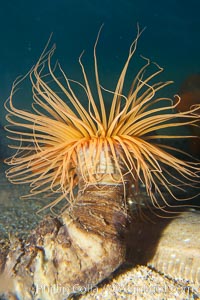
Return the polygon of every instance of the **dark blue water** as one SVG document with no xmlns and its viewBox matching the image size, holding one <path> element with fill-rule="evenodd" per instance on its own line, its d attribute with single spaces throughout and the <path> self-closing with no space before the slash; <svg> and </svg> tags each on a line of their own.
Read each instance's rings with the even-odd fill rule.
<svg viewBox="0 0 200 300">
<path fill-rule="evenodd" d="M 26 73 L 37 60 L 52 31 L 53 33 L 52 41 L 58 45 L 56 55 L 69 77 L 80 80 L 80 70 L 77 59 L 83 49 L 87 50 L 84 57 L 85 64 L 89 70 L 92 66 L 92 48 L 101 23 L 105 24 L 98 46 L 98 56 L 104 85 L 108 88 L 120 70 L 126 57 L 129 46 L 136 34 L 136 23 L 139 22 L 141 28 L 147 27 L 140 40 L 137 52 L 159 63 L 165 70 L 162 79 L 174 80 L 175 84 L 168 90 L 170 94 L 176 93 L 182 81 L 189 75 L 200 71 L 200 2 L 196 0 L 187 1 L 183 0 L 154 1 L 144 0 L 137 1 L 131 0 L 100 0 L 36 0 L 32 1 L 22 0 L 11 0 L 1 3 L 0 12 L 0 38 L 1 42 L 0 53 L 0 107 L 2 112 L 0 118 L 1 124 L 5 124 L 5 112 L 3 108 L 3 102 L 9 95 L 12 82 L 19 75 Z M 31 96 L 28 91 L 24 91 L 24 96 L 17 99 L 18 103 L 32 102 Z M 136 61 L 136 66 L 141 62 Z"/>
</svg>

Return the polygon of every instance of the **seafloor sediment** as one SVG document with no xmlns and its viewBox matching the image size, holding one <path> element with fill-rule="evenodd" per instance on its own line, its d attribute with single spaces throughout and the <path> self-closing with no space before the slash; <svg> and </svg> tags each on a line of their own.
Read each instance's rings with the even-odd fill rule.
<svg viewBox="0 0 200 300">
<path fill-rule="evenodd" d="M 200 299 L 200 290 L 199 286 L 200 278 L 200 272 L 198 267 L 191 264 L 200 264 L 200 234 L 198 228 L 200 228 L 200 216 L 199 212 L 191 211 L 175 221 L 161 219 L 158 223 L 154 223 L 132 221 L 132 227 L 128 239 L 127 264 L 123 265 L 117 272 L 93 289 L 91 286 L 74 286 L 75 293 L 81 292 L 82 295 L 72 296 L 76 299 L 86 300 L 87 299 L 154 299 Z M 24 185 L 13 185 L 9 183 L 5 177 L 4 172 L 5 167 L 2 163 L 0 178 L 0 207 L 1 211 L 0 218 L 0 244 L 1 250 L 6 247 L 10 236 L 17 236 L 22 239 L 27 237 L 32 229 L 36 227 L 43 216 L 45 212 L 38 215 L 37 210 L 46 204 L 47 199 L 20 200 L 19 197 L 29 190 Z M 53 300 L 55 293 L 65 294 L 68 287 L 57 287 L 55 286 L 47 287 L 40 285 L 40 289 L 48 288 L 51 289 Z M 176 256 L 170 263 L 170 256 Z M 155 259 L 156 253 L 161 255 Z M 151 268 L 152 265 L 156 266 L 156 269 Z M 193 275 L 190 271 L 194 270 Z M 184 271 L 184 265 L 187 266 Z M 187 269 L 191 266 L 190 270 Z"/>
</svg>

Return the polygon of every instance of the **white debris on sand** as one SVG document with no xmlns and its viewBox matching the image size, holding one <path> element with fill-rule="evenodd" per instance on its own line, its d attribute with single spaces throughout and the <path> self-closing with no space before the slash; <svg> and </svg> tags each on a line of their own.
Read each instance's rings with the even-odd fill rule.
<svg viewBox="0 0 200 300">
<path fill-rule="evenodd" d="M 134 300 L 146 299 L 155 300 L 185 300 L 200 299 L 200 290 L 198 291 L 188 282 L 181 281 L 177 281 L 167 278 L 163 275 L 145 266 L 137 266 L 111 279 L 107 283 L 103 283 L 96 287 L 92 290 L 86 293 L 81 296 L 78 296 L 74 299 L 87 300 L 93 300 L 91 299 L 100 300 L 121 300 L 119 299 Z M 80 290 L 84 293 L 84 287 L 75 287 Z"/>
</svg>

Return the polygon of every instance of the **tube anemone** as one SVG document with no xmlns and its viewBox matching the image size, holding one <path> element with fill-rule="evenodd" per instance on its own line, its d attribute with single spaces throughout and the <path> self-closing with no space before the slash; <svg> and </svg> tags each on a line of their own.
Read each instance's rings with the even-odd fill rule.
<svg viewBox="0 0 200 300">
<path fill-rule="evenodd" d="M 69 79 L 64 72 L 59 64 L 52 67 L 51 60 L 55 50 L 55 45 L 49 51 L 46 47 L 39 60 L 30 73 L 34 101 L 32 106 L 33 112 L 17 109 L 13 104 L 13 96 L 22 79 L 16 81 L 13 86 L 10 98 L 6 104 L 6 108 L 9 112 L 6 119 L 10 124 L 6 128 L 12 135 L 8 137 L 20 143 L 10 146 L 18 150 L 14 156 L 6 160 L 6 163 L 12 166 L 6 173 L 9 180 L 13 183 L 21 184 L 29 183 L 31 187 L 30 196 L 49 191 L 60 194 L 50 205 L 54 205 L 63 199 L 67 199 L 68 203 L 74 204 L 77 200 L 74 196 L 74 191 L 81 178 L 86 185 L 99 183 L 105 175 L 110 177 L 110 181 L 114 183 L 124 183 L 124 177 L 127 172 L 131 175 L 131 182 L 136 188 L 138 180 L 144 184 L 154 206 L 163 209 L 163 204 L 159 205 L 156 195 L 162 198 L 165 204 L 167 204 L 159 185 L 160 183 L 168 193 L 172 194 L 171 186 L 175 186 L 165 174 L 166 169 L 176 170 L 179 176 L 177 182 L 183 186 L 183 179 L 190 179 L 192 183 L 197 180 L 198 164 L 183 161 L 170 154 L 166 150 L 179 151 L 162 143 L 158 144 L 157 140 L 176 139 L 183 138 L 183 136 L 164 135 L 155 133 L 162 129 L 168 129 L 188 125 L 195 126 L 199 118 L 196 113 L 199 108 L 195 107 L 191 110 L 180 113 L 173 112 L 181 100 L 177 97 L 176 103 L 168 98 L 157 98 L 156 93 L 172 81 L 151 83 L 153 79 L 161 73 L 164 69 L 146 59 L 146 63 L 137 74 L 134 79 L 127 95 L 123 92 L 126 73 L 137 46 L 138 39 L 141 33 L 138 29 L 137 37 L 131 45 L 129 50 L 128 57 L 122 70 L 114 91 L 107 90 L 100 84 L 96 52 L 96 48 L 99 37 L 99 33 L 94 48 L 94 67 L 99 106 L 91 90 L 85 69 L 80 56 L 79 60 L 84 80 L 84 84 Z M 113 165 L 121 175 L 116 179 L 112 175 L 112 171 L 106 169 L 102 171 L 99 162 L 103 151 L 105 165 L 109 164 L 111 156 Z M 87 96 L 87 110 L 72 88 L 72 83 L 77 84 Z M 109 113 L 106 109 L 102 91 L 107 91 L 112 97 Z M 55 74 L 57 67 L 61 73 L 65 83 L 61 82 Z M 155 72 L 145 77 L 148 70 L 153 65 L 157 68 Z M 122 171 L 121 166 L 118 162 L 119 156 L 125 167 L 126 173 Z M 61 97 L 63 92 L 71 106 L 64 102 Z M 47 65 L 48 71 L 45 75 L 44 71 Z M 54 89 L 50 86 L 52 81 L 54 85 Z"/>
<path fill-rule="evenodd" d="M 140 184 L 144 185 L 154 207 L 165 212 L 170 205 L 167 201 L 166 194 L 178 199 L 173 188 L 182 189 L 185 183 L 192 185 L 198 181 L 199 167 L 197 163 L 182 160 L 173 155 L 170 151 L 181 152 L 177 149 L 158 141 L 183 138 L 184 137 L 156 133 L 160 130 L 174 128 L 187 125 L 195 126 L 199 119 L 197 106 L 181 113 L 173 111 L 181 100 L 178 96 L 175 104 L 170 98 L 157 97 L 156 93 L 172 82 L 155 82 L 155 78 L 164 70 L 159 66 L 144 57 L 145 63 L 133 79 L 128 93 L 125 93 L 126 74 L 141 34 L 138 28 L 137 36 L 130 47 L 128 56 L 121 72 L 114 91 L 104 88 L 100 83 L 96 50 L 101 29 L 94 46 L 94 71 L 98 100 L 93 94 L 81 56 L 79 60 L 84 82 L 82 83 L 69 79 L 59 64 L 52 65 L 52 57 L 55 50 L 55 45 L 49 50 L 47 45 L 37 63 L 29 73 L 32 86 L 33 96 L 32 112 L 16 108 L 12 101 L 15 91 L 25 78 L 18 79 L 14 84 L 10 96 L 5 105 L 8 112 L 7 119 L 9 124 L 6 128 L 10 133 L 9 138 L 15 142 L 11 146 L 18 151 L 5 162 L 12 166 L 6 173 L 9 180 L 16 184 L 29 184 L 31 188 L 29 197 L 49 192 L 55 194 L 55 200 L 46 206 L 54 206 L 65 198 L 67 208 L 62 215 L 62 224 L 52 225 L 52 229 L 43 230 L 42 239 L 40 230 L 36 231 L 27 249 L 19 250 L 26 253 L 21 261 L 22 255 L 9 255 L 5 269 L 10 269 L 13 264 L 12 257 L 17 257 L 14 277 L 16 290 L 21 292 L 26 299 L 31 299 L 31 287 L 42 282 L 48 286 L 53 282 L 63 286 L 86 282 L 95 285 L 116 269 L 125 260 L 125 247 L 123 238 L 129 217 L 127 206 L 127 199 L 136 196 Z M 87 98 L 87 109 L 77 95 L 74 85 L 81 89 Z M 106 92 L 112 98 L 109 110 L 105 105 L 104 96 Z M 45 299 L 51 299 L 46 290 L 43 295 L 40 289 L 36 296 Z M 152 66 L 157 70 L 149 74 Z M 67 101 L 62 100 L 63 94 Z M 120 254 L 116 259 L 116 252 Z M 95 251 L 91 252 L 91 246 Z M 51 277 L 47 276 L 50 271 Z"/>
</svg>

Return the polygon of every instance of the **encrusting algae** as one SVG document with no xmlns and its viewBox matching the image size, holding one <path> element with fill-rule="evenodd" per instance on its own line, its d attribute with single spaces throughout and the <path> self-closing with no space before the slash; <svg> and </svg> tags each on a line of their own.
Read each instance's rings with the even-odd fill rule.
<svg viewBox="0 0 200 300">
<path fill-rule="evenodd" d="M 94 70 L 98 100 L 93 95 L 81 56 L 79 62 L 83 75 L 84 83 L 69 79 L 58 63 L 52 66 L 51 60 L 55 50 L 55 45 L 49 51 L 47 46 L 36 64 L 29 73 L 32 85 L 33 97 L 32 111 L 17 109 L 13 103 L 13 96 L 24 78 L 20 78 L 14 83 L 10 97 L 6 103 L 9 138 L 14 141 L 10 147 L 16 149 L 16 153 L 5 162 L 12 167 L 5 173 L 13 184 L 30 184 L 30 194 L 23 197 L 39 196 L 44 193 L 55 195 L 55 200 L 46 206 L 52 208 L 61 201 L 66 201 L 60 218 L 46 218 L 23 244 L 12 242 L 1 276 L 12 278 L 12 285 L 4 291 L 4 295 L 21 299 L 52 299 L 50 289 L 37 287 L 50 287 L 54 285 L 65 288 L 65 294 L 54 295 L 55 300 L 65 299 L 74 292 L 73 286 L 94 286 L 107 277 L 124 262 L 126 250 L 124 238 L 127 230 L 130 217 L 127 199 L 134 198 L 139 206 L 137 195 L 140 184 L 144 185 L 152 203 L 151 210 L 156 209 L 156 214 L 167 212 L 171 204 L 167 202 L 166 194 L 170 194 L 175 200 L 179 200 L 173 189 L 184 190 L 184 185 L 195 186 L 199 179 L 199 164 L 194 161 L 184 161 L 173 155 L 172 151 L 183 154 L 183 152 L 159 141 L 171 139 L 181 139 L 190 137 L 161 134 L 159 130 L 189 125 L 196 126 L 199 119 L 199 108 L 195 105 L 185 112 L 173 112 L 181 100 L 177 95 L 176 102 L 168 98 L 156 97 L 156 93 L 172 82 L 154 82 L 155 77 L 164 70 L 144 57 L 145 64 L 133 79 L 128 94 L 124 93 L 125 76 L 134 53 L 141 33 L 138 28 L 137 36 L 130 47 L 127 59 L 121 72 L 114 91 L 107 89 L 100 84 L 96 51 L 100 30 L 94 46 Z M 86 108 L 77 96 L 71 85 L 79 86 L 87 97 L 88 103 Z M 109 111 L 105 106 L 104 97 L 105 92 L 112 97 Z M 156 71 L 148 76 L 151 66 L 156 67 Z M 68 99 L 67 103 L 62 100 L 62 93 Z M 58 77 L 56 72 L 60 72 Z"/>
</svg>

